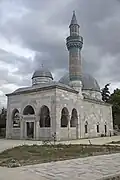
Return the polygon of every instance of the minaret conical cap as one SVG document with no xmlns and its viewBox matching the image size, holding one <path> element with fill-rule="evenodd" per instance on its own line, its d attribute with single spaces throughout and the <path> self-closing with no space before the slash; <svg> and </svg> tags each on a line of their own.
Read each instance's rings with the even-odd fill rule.
<svg viewBox="0 0 120 180">
<path fill-rule="evenodd" d="M 75 13 L 75 11 L 73 11 L 73 15 L 72 18 L 70 26 L 71 25 L 78 24 L 77 21 Z"/>
</svg>

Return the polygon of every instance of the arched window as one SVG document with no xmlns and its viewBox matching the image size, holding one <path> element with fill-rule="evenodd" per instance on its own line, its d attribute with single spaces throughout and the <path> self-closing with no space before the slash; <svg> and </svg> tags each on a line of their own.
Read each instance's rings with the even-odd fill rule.
<svg viewBox="0 0 120 180">
<path fill-rule="evenodd" d="M 64 107 L 61 112 L 61 127 L 67 127 L 68 125 L 69 112 L 67 108 L 65 107 Z"/>
<path fill-rule="evenodd" d="M 30 105 L 29 105 L 25 107 L 23 111 L 23 115 L 31 115 L 35 114 L 33 107 Z"/>
<path fill-rule="evenodd" d="M 107 125 L 106 122 L 104 126 L 105 132 L 105 137 L 107 133 Z"/>
<path fill-rule="evenodd" d="M 97 123 L 97 133 L 101 132 L 100 131 L 99 127 L 99 123 Z"/>
<path fill-rule="evenodd" d="M 40 122 L 39 120 L 40 127 L 50 127 L 51 125 L 50 112 L 48 107 L 44 105 L 44 106 L 41 107 L 40 114 Z"/>
<path fill-rule="evenodd" d="M 86 120 L 85 125 L 85 133 L 88 133 L 88 122 Z"/>
<path fill-rule="evenodd" d="M 73 108 L 71 116 L 70 125 L 70 127 L 76 127 L 78 119 L 77 110 L 74 108 Z"/>
<path fill-rule="evenodd" d="M 19 128 L 20 126 L 20 118 L 18 109 L 14 109 L 12 115 L 12 120 L 14 129 L 15 128 Z"/>
</svg>

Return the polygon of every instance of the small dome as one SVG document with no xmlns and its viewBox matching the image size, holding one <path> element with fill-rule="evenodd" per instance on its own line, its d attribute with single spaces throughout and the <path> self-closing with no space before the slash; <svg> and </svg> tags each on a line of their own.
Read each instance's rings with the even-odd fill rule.
<svg viewBox="0 0 120 180">
<path fill-rule="evenodd" d="M 47 69 L 43 67 L 35 71 L 32 77 L 33 80 L 33 78 L 42 77 L 47 77 L 52 79 L 53 81 L 53 77 L 50 71 Z"/>
<path fill-rule="evenodd" d="M 88 74 L 82 74 L 81 77 L 81 81 L 83 86 L 82 89 L 85 90 L 89 90 L 96 91 L 100 92 L 100 87 L 97 82 L 97 80 L 90 75 Z M 58 81 L 63 84 L 69 85 L 69 73 L 66 74 Z"/>
</svg>

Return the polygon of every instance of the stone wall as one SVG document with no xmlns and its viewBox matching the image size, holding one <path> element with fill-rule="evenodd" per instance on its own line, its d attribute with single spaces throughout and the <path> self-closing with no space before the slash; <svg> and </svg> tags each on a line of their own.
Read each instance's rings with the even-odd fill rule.
<svg viewBox="0 0 120 180">
<path fill-rule="evenodd" d="M 69 134 L 69 138 L 72 139 L 76 139 L 77 137 L 77 132 L 76 127 L 70 127 Z"/>
<path fill-rule="evenodd" d="M 20 128 L 12 128 L 12 138 L 15 139 L 20 139 Z"/>
<path fill-rule="evenodd" d="M 66 128 L 60 128 L 60 140 L 65 140 L 72 139 L 72 140 L 77 138 L 77 136 L 76 127 L 70 127 L 69 130 L 67 126 Z"/>
<path fill-rule="evenodd" d="M 106 104 L 102 102 L 93 100 L 89 100 L 81 99 L 79 95 L 74 93 L 69 92 L 62 90 L 57 89 L 56 96 L 56 109 L 57 115 L 56 113 L 57 119 L 57 128 L 56 130 L 59 137 L 57 138 L 60 139 L 67 139 L 65 138 L 69 137 L 69 139 L 81 138 L 94 137 L 98 137 L 102 135 L 100 134 L 104 134 L 105 136 L 105 126 L 106 124 L 107 131 L 106 135 L 110 135 L 110 130 L 112 135 L 113 131 L 112 112 L 112 110 L 111 105 Z M 77 110 L 78 114 L 78 123 L 76 129 L 75 128 L 72 133 L 72 130 L 69 125 L 68 123 L 69 128 L 68 126 L 65 131 L 65 129 L 60 129 L 60 125 L 61 113 L 62 108 L 67 107 L 69 113 L 69 119 L 70 121 L 72 109 L 74 108 Z M 86 121 L 88 124 L 88 133 L 85 133 L 85 125 Z M 99 132 L 97 132 L 97 125 L 99 125 Z"/>
<path fill-rule="evenodd" d="M 83 96 L 87 97 L 87 98 L 99 100 L 101 101 L 102 99 L 101 93 L 99 92 L 88 90 L 83 90 Z"/>
<path fill-rule="evenodd" d="M 100 134 L 104 134 L 105 136 L 105 126 L 106 124 L 107 131 L 106 135 L 111 135 L 110 134 L 110 130 L 112 135 L 113 131 L 113 126 L 112 113 L 112 109 L 110 105 L 107 105 L 103 103 L 99 103 L 94 101 L 94 102 L 88 100 L 84 100 L 83 103 L 83 113 L 81 117 L 81 137 L 96 137 L 102 135 Z M 85 130 L 85 125 L 86 121 L 88 124 L 88 133 L 85 134 L 84 128 Z M 97 133 L 97 124 L 99 127 L 99 133 Z"/>
<path fill-rule="evenodd" d="M 52 133 L 51 128 L 39 128 L 39 139 L 41 140 L 48 139 L 52 139 Z"/>
<path fill-rule="evenodd" d="M 60 140 L 65 140 L 69 139 L 69 132 L 68 127 L 62 128 L 60 126 L 60 132 L 59 130 L 60 136 Z"/>
</svg>

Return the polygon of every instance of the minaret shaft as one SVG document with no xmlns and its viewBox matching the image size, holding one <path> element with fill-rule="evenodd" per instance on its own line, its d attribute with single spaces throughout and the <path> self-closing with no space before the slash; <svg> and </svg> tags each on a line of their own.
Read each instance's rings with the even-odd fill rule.
<svg viewBox="0 0 120 180">
<path fill-rule="evenodd" d="M 74 11 L 73 14 L 70 26 L 69 25 L 70 31 L 70 36 L 66 38 L 67 44 L 66 42 L 69 53 L 69 75 L 70 81 L 75 81 L 80 80 L 81 72 L 82 68 L 81 70 L 81 51 L 83 43 L 83 39 L 79 34 L 79 25 L 78 25 L 75 13 Z"/>
<path fill-rule="evenodd" d="M 79 48 L 73 47 L 69 52 L 69 74 L 70 80 L 79 80 L 80 79 L 81 71 L 81 53 Z"/>
</svg>

